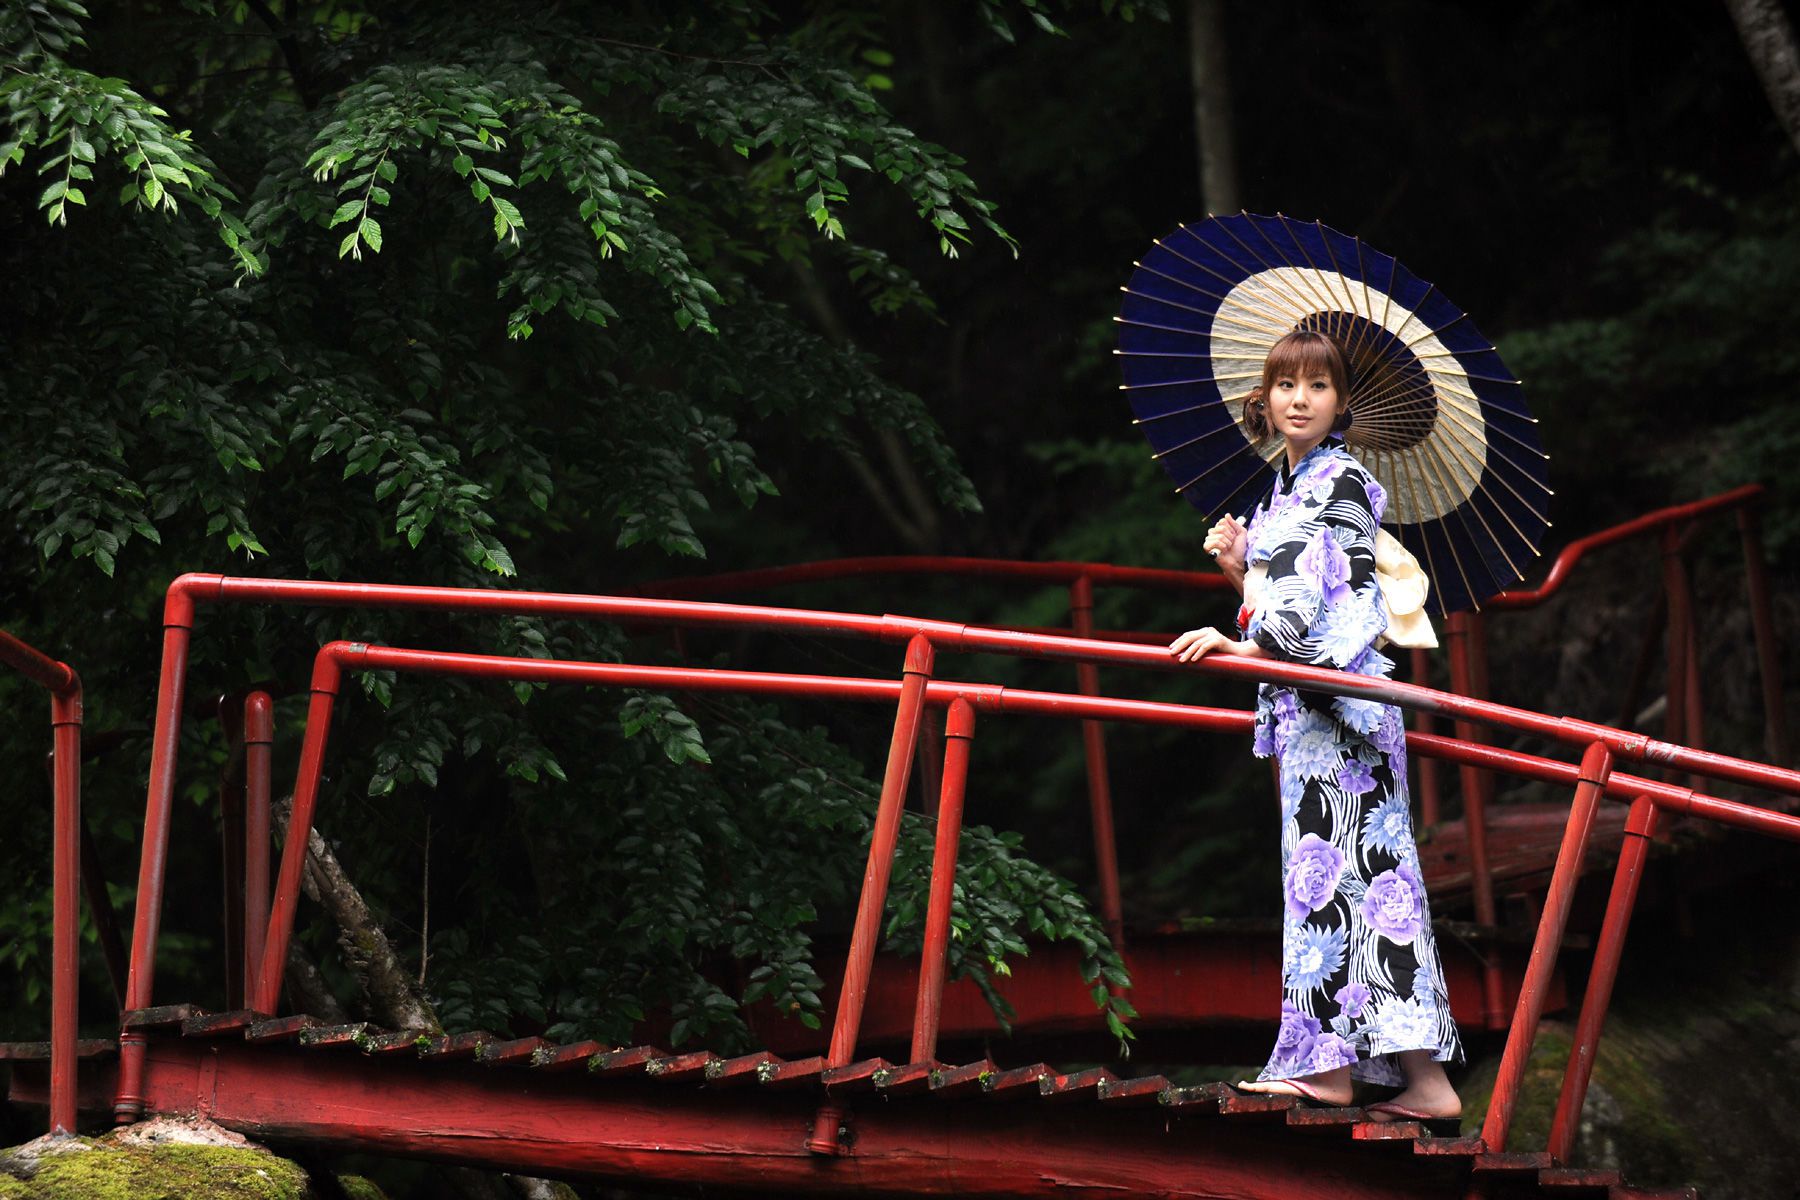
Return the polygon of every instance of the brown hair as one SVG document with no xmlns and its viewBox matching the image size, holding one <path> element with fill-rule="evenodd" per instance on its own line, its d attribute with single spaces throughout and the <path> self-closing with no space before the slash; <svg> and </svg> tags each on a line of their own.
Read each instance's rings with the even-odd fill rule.
<svg viewBox="0 0 1800 1200">
<path fill-rule="evenodd" d="M 1285 377 L 1301 380 L 1323 374 L 1329 379 L 1345 409 L 1334 418 L 1332 433 L 1340 432 L 1349 427 L 1351 416 L 1347 405 L 1350 393 L 1345 357 L 1339 344 L 1328 335 L 1313 330 L 1301 329 L 1283 336 L 1271 348 L 1265 361 L 1261 383 L 1250 392 L 1245 402 L 1242 423 L 1253 444 L 1263 444 L 1273 432 L 1268 416 L 1266 397 L 1276 380 Z"/>
</svg>

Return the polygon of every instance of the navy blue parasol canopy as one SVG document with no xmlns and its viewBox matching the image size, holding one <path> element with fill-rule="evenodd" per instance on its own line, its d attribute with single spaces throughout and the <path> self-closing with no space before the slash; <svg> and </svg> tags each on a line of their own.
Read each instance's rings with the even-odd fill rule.
<svg viewBox="0 0 1800 1200">
<path fill-rule="evenodd" d="M 1348 448 L 1383 484 L 1390 498 L 1384 521 L 1431 577 L 1430 608 L 1438 616 L 1474 606 L 1521 578 L 1547 527 L 1547 456 L 1513 375 L 1464 312 L 1389 256 L 1319 223 L 1242 213 L 1182 226 L 1150 247 L 1127 283 L 1119 321 L 1119 360 L 1135 419 L 1179 493 L 1211 519 L 1247 511 L 1269 491 L 1283 444 L 1277 436 L 1256 447 L 1241 427 L 1242 410 L 1274 341 L 1298 329 L 1332 336 L 1345 351 L 1350 381 Z"/>
</svg>

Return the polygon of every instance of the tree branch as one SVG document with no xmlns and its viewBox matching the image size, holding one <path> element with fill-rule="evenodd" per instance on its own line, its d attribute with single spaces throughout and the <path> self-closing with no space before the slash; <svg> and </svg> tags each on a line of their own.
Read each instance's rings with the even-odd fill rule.
<svg viewBox="0 0 1800 1200">
<path fill-rule="evenodd" d="M 1796 48 L 1794 30 L 1778 0 L 1723 0 L 1774 112 L 1795 149 L 1800 153 L 1800 52 Z"/>
</svg>

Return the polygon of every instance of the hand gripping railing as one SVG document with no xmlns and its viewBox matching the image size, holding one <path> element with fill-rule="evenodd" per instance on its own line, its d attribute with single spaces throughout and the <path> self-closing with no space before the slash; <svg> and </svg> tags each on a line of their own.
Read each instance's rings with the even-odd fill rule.
<svg viewBox="0 0 1800 1200">
<path fill-rule="evenodd" d="M 80 885 L 80 781 L 83 698 L 81 682 L 73 668 L 53 659 L 6 632 L 0 630 L 0 661 L 50 692 L 53 745 L 53 918 L 49 1128 L 53 1134 L 72 1134 L 76 1128 L 76 1044 L 78 1029 L 78 889 Z"/>
<path fill-rule="evenodd" d="M 936 690 L 952 689 L 971 709 L 1029 703 L 1035 711 L 1084 719 L 1140 719 L 1187 726 L 1246 720 L 1244 715 L 1153 703 L 933 682 L 932 655 L 939 651 L 999 653 L 1080 662 L 1172 669 L 1178 666 L 1160 649 L 908 618 L 614 597 L 186 576 L 172 584 L 165 612 L 165 654 L 159 694 L 128 1008 L 149 1007 L 185 662 L 197 602 L 336 605 L 550 615 L 680 626 L 771 629 L 908 642 L 902 682 L 780 677 L 787 692 L 859 699 L 895 697 L 898 713 L 856 927 L 869 935 L 853 941 L 827 1065 L 843 1066 L 853 1053 L 907 771 L 915 749 L 919 711 Z M 1595 802 L 1602 792 L 1642 796 L 1649 804 L 1800 840 L 1800 819 L 1616 773 L 1610 760 L 1642 761 L 1800 795 L 1800 773 L 1683 747 L 1593 723 L 1544 715 L 1405 684 L 1290 664 L 1213 657 L 1197 665 L 1205 673 L 1279 682 L 1323 692 L 1352 695 L 1605 750 L 1604 759 L 1585 763 L 1573 816 L 1540 928 L 1485 1133 L 1494 1148 L 1504 1145 L 1511 1108 L 1542 1005 L 1543 983 L 1557 951 Z M 1514 771 L 1532 778 L 1572 780 L 1575 769 L 1502 749 L 1414 736 L 1413 744 L 1458 761 Z M 320 770 L 336 677 L 329 673 L 315 690 L 295 799 L 296 831 L 309 821 L 317 784 L 302 806 L 302 781 Z M 286 942 L 279 912 L 292 903 L 299 871 L 284 858 L 255 1000 L 272 1007 Z M 120 1089 L 114 1112 L 128 1118 L 141 1108 L 142 1037 L 121 1036 Z M 524 678 L 622 669 L 615 664 L 574 664 L 461 656 L 534 673 Z M 731 674 L 676 668 L 631 668 L 642 683 L 697 690 L 702 680 Z M 443 665 L 458 656 L 339 644 L 322 663 L 348 652 L 396 664 L 406 655 L 423 655 Z M 1605 1000 L 1591 987 L 1580 1026 L 1597 1037 Z M 1622 944 L 1623 926 L 1610 912 L 1602 946 Z M 300 854 L 306 834 L 289 833 L 290 856 Z M 1611 975 L 1598 964 L 1594 978 L 1610 988 Z M 972 735 L 972 723 L 962 722 L 958 733 Z M 915 1046 L 930 1044 L 917 1027 Z"/>
</svg>

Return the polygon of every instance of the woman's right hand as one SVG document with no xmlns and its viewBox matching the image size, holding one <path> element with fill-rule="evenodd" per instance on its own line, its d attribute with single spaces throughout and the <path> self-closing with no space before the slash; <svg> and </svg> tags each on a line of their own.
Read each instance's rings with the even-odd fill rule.
<svg viewBox="0 0 1800 1200">
<path fill-rule="evenodd" d="M 1247 552 L 1247 529 L 1237 517 L 1226 514 L 1209 531 L 1203 544 L 1205 551 L 1214 558 L 1225 573 L 1234 579 L 1241 579 L 1244 572 Z"/>
</svg>

